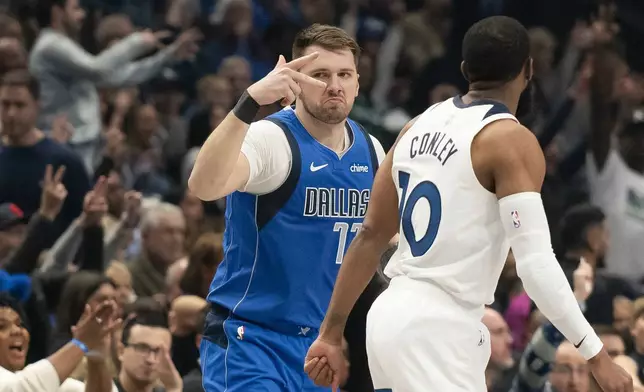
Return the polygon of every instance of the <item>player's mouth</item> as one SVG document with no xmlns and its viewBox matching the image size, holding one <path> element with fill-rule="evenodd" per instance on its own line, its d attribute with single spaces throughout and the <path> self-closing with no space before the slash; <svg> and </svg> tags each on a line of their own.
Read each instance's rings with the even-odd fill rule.
<svg viewBox="0 0 644 392">
<path fill-rule="evenodd" d="M 333 97 L 326 100 L 325 103 L 345 103 L 344 99 L 343 99 L 339 97 Z"/>
</svg>

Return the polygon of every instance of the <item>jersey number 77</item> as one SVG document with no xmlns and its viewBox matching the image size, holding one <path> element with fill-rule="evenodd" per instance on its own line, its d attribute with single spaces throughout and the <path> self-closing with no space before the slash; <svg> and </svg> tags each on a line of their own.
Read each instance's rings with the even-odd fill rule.
<svg viewBox="0 0 644 392">
<path fill-rule="evenodd" d="M 403 171 L 399 171 L 399 186 L 402 190 L 400 201 L 399 210 L 401 222 L 401 230 L 408 244 L 411 252 L 414 257 L 419 257 L 423 255 L 430 249 L 436 238 L 440 224 L 442 212 L 440 192 L 434 183 L 430 181 L 423 181 L 418 184 L 409 192 L 409 186 L 410 174 Z M 428 225 L 424 235 L 417 241 L 416 236 L 412 221 L 413 211 L 418 201 L 424 197 L 428 201 L 430 208 L 430 215 L 426 225 Z"/>
</svg>

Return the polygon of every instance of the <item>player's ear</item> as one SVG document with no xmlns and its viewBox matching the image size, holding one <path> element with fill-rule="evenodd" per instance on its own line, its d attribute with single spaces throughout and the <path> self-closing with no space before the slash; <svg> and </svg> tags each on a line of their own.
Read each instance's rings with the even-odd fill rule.
<svg viewBox="0 0 644 392">
<path fill-rule="evenodd" d="M 532 79 L 534 74 L 534 70 L 533 59 L 534 58 L 530 57 L 526 65 L 526 78 L 527 82 L 530 82 Z"/>
<path fill-rule="evenodd" d="M 466 64 L 463 60 L 461 63 L 460 69 L 462 74 L 465 79 L 469 82 L 469 79 L 467 75 L 466 68 Z"/>
<path fill-rule="evenodd" d="M 358 73 L 357 76 L 358 82 L 356 88 L 355 97 L 357 97 L 359 93 L 359 86 L 360 88 L 359 81 L 360 76 Z"/>
</svg>

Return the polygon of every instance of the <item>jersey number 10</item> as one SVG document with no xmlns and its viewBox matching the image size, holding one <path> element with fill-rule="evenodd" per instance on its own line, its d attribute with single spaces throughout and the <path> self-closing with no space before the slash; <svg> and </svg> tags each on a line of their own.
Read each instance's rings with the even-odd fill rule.
<svg viewBox="0 0 644 392">
<path fill-rule="evenodd" d="M 403 235 L 409 245 L 411 253 L 415 257 L 419 257 L 425 254 L 431 247 L 437 236 L 442 214 L 441 197 L 438 189 L 435 184 L 430 181 L 423 181 L 416 185 L 407 195 L 410 177 L 409 173 L 403 171 L 399 171 L 399 186 L 402 190 L 400 201 L 399 210 Z M 430 207 L 430 215 L 427 224 L 428 226 L 424 235 L 417 241 L 415 231 L 412 222 L 412 217 L 413 211 L 418 201 L 423 198 L 427 199 Z"/>
</svg>

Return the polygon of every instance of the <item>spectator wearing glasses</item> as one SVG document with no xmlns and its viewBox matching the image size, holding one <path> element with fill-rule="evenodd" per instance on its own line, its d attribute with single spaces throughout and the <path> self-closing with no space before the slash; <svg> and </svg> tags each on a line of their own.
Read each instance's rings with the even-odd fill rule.
<svg viewBox="0 0 644 392">
<path fill-rule="evenodd" d="M 119 348 L 119 359 L 121 367 L 116 383 L 119 392 L 148 392 L 152 390 L 156 392 L 181 392 L 183 388 L 183 382 L 171 359 L 170 352 L 172 337 L 165 318 L 161 313 L 153 312 L 142 312 L 128 322 L 124 327 Z M 157 386 L 157 380 L 161 383 L 163 387 Z"/>
</svg>

